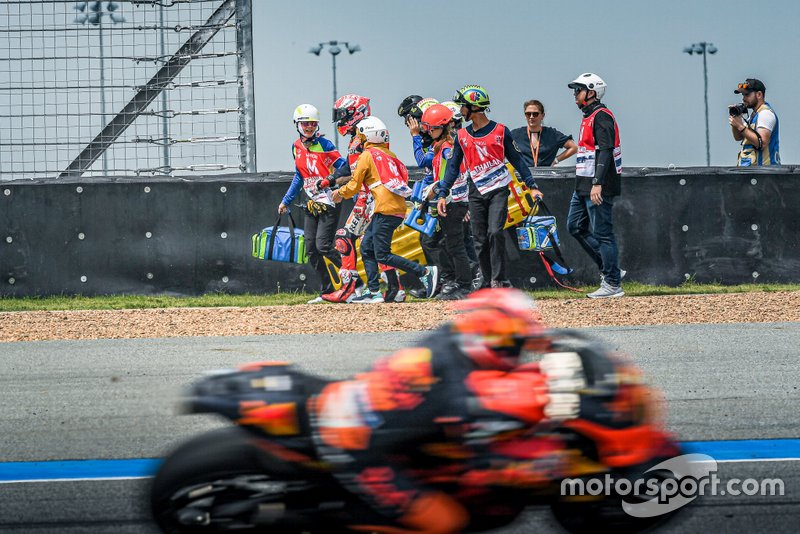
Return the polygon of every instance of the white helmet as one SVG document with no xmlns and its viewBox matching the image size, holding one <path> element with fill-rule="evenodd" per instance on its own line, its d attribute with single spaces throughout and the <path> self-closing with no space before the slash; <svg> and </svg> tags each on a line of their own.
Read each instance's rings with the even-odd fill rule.
<svg viewBox="0 0 800 534">
<path fill-rule="evenodd" d="M 375 116 L 370 116 L 359 122 L 356 127 L 358 132 L 364 136 L 367 142 L 374 143 L 389 143 L 389 132 L 384 122 Z"/>
<path fill-rule="evenodd" d="M 319 111 L 315 106 L 308 104 L 301 104 L 295 108 L 293 115 L 293 121 L 300 136 L 306 137 L 299 124 L 301 122 L 315 122 L 319 123 Z M 319 126 L 317 126 L 317 131 L 319 130 Z"/>
<path fill-rule="evenodd" d="M 600 101 L 604 95 L 607 86 L 603 79 L 597 75 L 592 73 L 584 73 L 568 84 L 569 88 L 573 89 L 577 86 L 583 87 L 596 92 L 597 98 Z"/>
<path fill-rule="evenodd" d="M 445 101 L 440 103 L 452 111 L 453 111 L 452 123 L 455 129 L 457 130 L 461 128 L 463 124 L 463 117 L 461 113 L 461 105 L 453 101 Z"/>
<path fill-rule="evenodd" d="M 461 106 L 453 101 L 445 101 L 440 103 L 445 106 L 453 112 L 453 120 L 457 121 L 462 119 L 463 117 L 460 110 Z"/>
</svg>

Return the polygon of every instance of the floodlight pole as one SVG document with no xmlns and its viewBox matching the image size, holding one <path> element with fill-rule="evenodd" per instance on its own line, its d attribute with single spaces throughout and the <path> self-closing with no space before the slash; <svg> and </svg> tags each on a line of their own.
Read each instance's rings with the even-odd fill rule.
<svg viewBox="0 0 800 534">
<path fill-rule="evenodd" d="M 699 55 L 702 54 L 703 58 L 704 86 L 704 95 L 705 111 L 707 166 L 710 166 L 710 146 L 709 123 L 708 98 L 708 85 L 707 62 L 707 54 L 715 54 L 718 50 L 712 43 L 700 42 L 684 48 L 683 52 L 690 55 L 695 54 Z"/>
<path fill-rule="evenodd" d="M 310 48 L 308 52 L 318 56 L 325 46 L 331 55 L 332 59 L 333 96 L 334 105 L 338 97 L 337 91 L 336 70 L 336 56 L 341 53 L 342 49 L 340 45 L 345 46 L 349 53 L 351 55 L 361 50 L 360 46 L 356 44 L 351 44 L 345 41 L 331 41 L 327 42 L 321 42 L 316 46 Z M 334 143 L 338 150 L 338 129 L 334 127 Z"/>
</svg>

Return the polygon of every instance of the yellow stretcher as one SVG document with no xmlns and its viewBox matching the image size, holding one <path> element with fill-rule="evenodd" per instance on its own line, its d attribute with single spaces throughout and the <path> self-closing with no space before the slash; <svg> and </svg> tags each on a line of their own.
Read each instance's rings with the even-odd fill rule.
<svg viewBox="0 0 800 534">
<path fill-rule="evenodd" d="M 509 185 L 508 212 L 505 228 L 510 228 L 520 224 L 528 215 L 535 215 L 538 209 L 528 187 L 520 181 L 516 172 L 510 164 L 506 164 L 512 176 L 512 181 Z M 420 242 L 420 232 L 401 224 L 395 231 L 392 240 L 392 253 L 426 266 L 425 257 Z M 325 262 L 334 288 L 338 289 L 342 286 L 337 267 L 326 257 Z M 357 269 L 362 279 L 366 280 L 366 274 L 360 252 L 360 246 L 361 238 L 356 241 L 357 259 Z M 408 207 L 406 214 L 410 211 L 412 207 Z"/>
<path fill-rule="evenodd" d="M 505 228 L 511 228 L 521 223 L 525 218 L 538 212 L 538 206 L 530 193 L 530 189 L 525 184 L 519 180 L 518 174 L 511 165 L 507 163 L 506 165 L 512 176 L 512 181 L 509 185 L 508 210 L 507 218 Z"/>
<path fill-rule="evenodd" d="M 394 231 L 391 248 L 392 253 L 423 265 L 426 265 L 425 257 L 419 240 L 420 232 L 402 224 Z M 327 258 L 325 258 L 326 265 L 333 285 L 335 289 L 341 288 L 341 283 L 336 266 Z M 360 249 L 361 237 L 356 241 L 357 261 L 357 269 L 362 279 L 366 280 L 366 273 L 360 253 Z"/>
</svg>

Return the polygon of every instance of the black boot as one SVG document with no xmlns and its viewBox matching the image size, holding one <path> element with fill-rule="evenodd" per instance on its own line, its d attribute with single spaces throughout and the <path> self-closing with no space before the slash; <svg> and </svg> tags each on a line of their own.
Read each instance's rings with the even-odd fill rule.
<svg viewBox="0 0 800 534">
<path fill-rule="evenodd" d="M 384 295 L 384 302 L 389 303 L 394 303 L 400 288 L 399 277 L 398 271 L 394 269 L 385 272 L 387 283 L 388 288 Z"/>
</svg>

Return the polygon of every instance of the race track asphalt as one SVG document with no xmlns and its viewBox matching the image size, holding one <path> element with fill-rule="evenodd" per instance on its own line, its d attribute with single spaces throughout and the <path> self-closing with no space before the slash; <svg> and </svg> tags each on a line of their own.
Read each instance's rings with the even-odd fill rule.
<svg viewBox="0 0 800 534">
<path fill-rule="evenodd" d="M 182 387 L 205 371 L 252 361 L 280 359 L 293 362 L 309 372 L 340 378 L 366 366 L 373 359 L 408 344 L 423 334 L 418 332 L 352 336 L 326 335 L 32 342 L 0 344 L 0 463 L 92 459 L 156 458 L 187 437 L 224 423 L 206 416 L 177 416 L 174 409 Z M 662 389 L 668 402 L 668 427 L 685 441 L 800 438 L 800 369 L 800 325 L 793 323 L 766 324 L 680 325 L 592 329 L 592 334 L 631 356 L 643 367 L 650 381 Z M 147 479 L 0 483 L 0 532 L 133 533 L 154 532 L 144 502 Z M 800 528 L 800 460 L 720 463 L 720 478 L 781 478 L 785 485 L 785 496 L 709 496 L 696 500 L 662 531 L 746 532 L 750 531 L 797 532 Z M 503 533 L 559 532 L 547 510 L 533 510 Z"/>
</svg>

